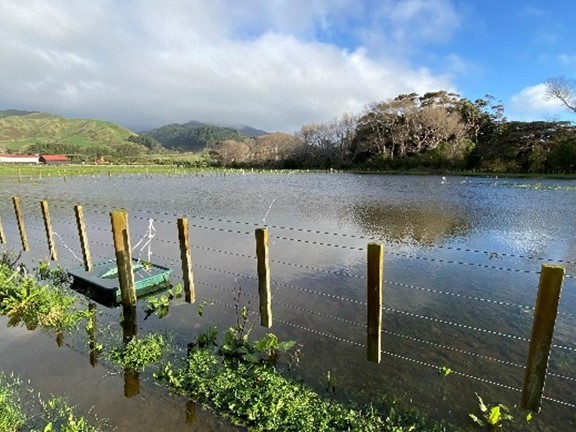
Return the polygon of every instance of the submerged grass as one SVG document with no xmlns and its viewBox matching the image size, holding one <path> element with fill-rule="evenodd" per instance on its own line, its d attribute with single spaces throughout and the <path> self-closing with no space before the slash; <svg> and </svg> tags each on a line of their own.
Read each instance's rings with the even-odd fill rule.
<svg viewBox="0 0 576 432">
<path fill-rule="evenodd" d="M 12 375 L 0 373 L 0 432 L 14 432 L 18 431 L 41 432 L 102 432 L 111 428 L 104 422 L 95 418 L 96 424 L 92 424 L 86 417 L 76 414 L 74 408 L 70 406 L 66 399 L 61 397 L 54 397 L 44 400 L 38 395 L 34 394 L 31 389 L 24 386 L 20 379 Z"/>
<path fill-rule="evenodd" d="M 361 407 L 353 404 L 344 404 L 322 396 L 301 382 L 284 376 L 274 367 L 279 350 L 285 345 L 288 350 L 291 344 L 279 342 L 275 336 L 268 334 L 258 341 L 250 342 L 246 333 L 238 332 L 238 328 L 227 331 L 222 347 L 216 344 L 214 334 L 209 337 L 199 336 L 182 367 L 175 367 L 170 363 L 165 364 L 155 375 L 157 382 L 168 387 L 171 391 L 203 404 L 229 419 L 233 424 L 246 426 L 250 431 L 317 432 L 357 431 L 362 432 L 443 432 L 448 430 L 444 424 L 433 424 L 417 413 L 399 413 L 392 408 L 378 409 L 371 405 Z M 230 340 L 235 340 L 231 351 Z"/>
</svg>

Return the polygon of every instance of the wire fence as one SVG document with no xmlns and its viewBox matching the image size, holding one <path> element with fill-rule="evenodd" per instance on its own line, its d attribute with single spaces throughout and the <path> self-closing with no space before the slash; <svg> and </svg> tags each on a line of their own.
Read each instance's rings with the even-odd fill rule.
<svg viewBox="0 0 576 432">
<path fill-rule="evenodd" d="M 321 340 L 342 346 L 334 349 L 339 352 L 349 346 L 355 352 L 366 349 L 367 313 L 365 253 L 367 242 L 383 241 L 385 248 L 384 302 L 381 308 L 383 324 L 380 330 L 383 356 L 405 364 L 406 374 L 415 366 L 439 371 L 449 366 L 451 373 L 459 378 L 521 393 L 532 324 L 535 314 L 535 302 L 540 270 L 534 266 L 545 262 L 570 265 L 572 261 L 455 246 L 435 246 L 407 252 L 403 247 L 376 237 L 276 225 L 269 225 L 271 248 L 271 297 L 275 325 L 282 325 L 289 337 L 295 331 L 307 341 Z M 260 227 L 259 223 L 201 216 L 189 216 L 193 265 L 199 300 L 208 300 L 224 308 L 234 308 L 229 300 L 242 284 L 242 297 L 255 304 L 260 299 L 253 229 Z M 130 213 L 133 257 L 172 266 L 174 280 L 182 279 L 180 242 L 177 235 L 175 214 L 134 209 Z M 572 398 L 576 377 L 572 376 L 575 364 L 576 340 L 572 332 L 576 315 L 568 311 L 573 306 L 570 302 L 567 307 L 559 309 L 549 366 L 546 372 L 548 386 L 543 396 L 544 401 L 572 409 L 576 408 L 576 399 Z M 26 229 L 31 257 L 46 258 L 48 251 L 44 221 L 37 205 L 38 197 L 24 197 L 25 228 L 19 227 L 17 218 L 6 210 L 0 215 L 4 238 L 1 250 L 19 250 L 22 246 L 22 229 Z M 83 253 L 73 212 L 74 203 L 59 199 L 49 209 L 59 217 L 53 219 L 53 232 L 60 263 L 66 267 L 81 267 Z M 86 228 L 92 256 L 101 261 L 114 259 L 114 246 L 110 226 L 110 209 L 91 205 L 85 207 Z M 518 284 L 522 287 L 500 291 L 488 286 L 493 283 L 498 287 Z M 567 274 L 565 283 L 572 283 L 573 275 Z M 496 266 L 494 260 L 508 261 Z"/>
</svg>

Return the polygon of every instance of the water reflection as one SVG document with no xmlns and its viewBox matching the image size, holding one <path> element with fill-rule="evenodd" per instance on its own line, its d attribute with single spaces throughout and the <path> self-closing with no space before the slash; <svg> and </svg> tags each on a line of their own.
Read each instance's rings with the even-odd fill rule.
<svg viewBox="0 0 576 432">
<path fill-rule="evenodd" d="M 365 233 L 371 236 L 380 237 L 390 241 L 398 241 L 411 244 L 415 243 L 430 246 L 442 243 L 445 239 L 456 236 L 464 236 L 470 229 L 470 223 L 465 212 L 455 210 L 448 206 L 441 206 L 437 203 L 426 202 L 408 203 L 369 202 L 367 201 L 351 206 L 352 221 Z"/>
<path fill-rule="evenodd" d="M 137 336 L 137 330 L 138 326 L 137 317 L 137 309 L 135 305 L 122 305 L 123 313 L 122 325 L 123 333 L 123 341 L 124 347 L 134 338 Z M 124 368 L 124 395 L 127 399 L 140 393 L 140 380 L 138 372 L 128 368 Z"/>
<path fill-rule="evenodd" d="M 174 223 L 176 214 L 190 216 L 199 297 L 230 304 L 230 290 L 240 282 L 248 299 L 255 299 L 253 233 L 245 234 L 265 218 L 270 225 L 275 317 L 274 332 L 284 340 L 296 340 L 303 345 L 302 376 L 322 391 L 327 371 L 337 380 L 337 393 L 347 390 L 356 397 L 377 401 L 384 393 L 405 399 L 434 415 L 468 420 L 467 413 L 476 408 L 475 392 L 508 404 L 518 403 L 519 395 L 488 384 L 491 380 L 512 388 L 520 387 L 533 311 L 514 305 L 533 305 L 540 266 L 545 259 L 568 260 L 574 272 L 576 227 L 572 220 L 576 197 L 573 190 L 520 188 L 492 181 L 449 179 L 445 184 L 435 177 L 327 175 L 294 176 L 162 177 L 144 180 L 138 177 L 83 179 L 67 182 L 56 181 L 30 186 L 8 185 L 0 206 L 10 245 L 20 245 L 10 199 L 11 195 L 36 195 L 22 200 L 32 238 L 35 226 L 41 227 L 36 198 L 49 198 L 56 228 L 73 248 L 77 241 L 74 225 L 66 224 L 72 217 L 72 204 L 84 203 L 95 254 L 109 259 L 111 251 L 108 211 L 121 207 L 129 209 L 135 239 L 145 232 L 149 217 L 155 218 L 158 233 L 152 249 L 161 262 L 179 262 Z M 364 345 L 365 240 L 359 233 L 391 241 L 385 255 L 385 308 L 383 347 L 388 353 L 380 366 L 364 363 Z M 229 327 L 234 313 L 224 307 L 206 313 L 202 322 L 192 322 L 188 306 L 171 309 L 169 318 L 159 323 L 149 319 L 142 326 L 171 331 L 186 341 L 192 325 Z M 556 343 L 574 348 L 575 278 L 567 279 L 561 306 L 565 313 L 556 324 Z M 555 374 L 572 377 L 574 351 L 556 350 L 549 365 Z M 550 377 L 546 389 L 548 396 L 573 402 L 572 381 Z M 484 380 L 471 380 L 455 374 L 445 379 L 427 365 L 447 366 L 461 373 Z M 136 394 L 137 375 L 125 370 L 125 394 Z M 551 403 L 543 415 L 560 419 L 565 411 Z M 35 231 L 40 249 L 45 251 L 45 237 L 41 228 Z M 135 322 L 125 321 L 126 329 L 136 332 Z M 555 426 L 558 431 L 570 430 L 566 422 Z M 192 402 L 186 410 L 186 419 L 194 412 Z M 515 335 L 523 339 L 501 337 L 499 333 Z"/>
</svg>

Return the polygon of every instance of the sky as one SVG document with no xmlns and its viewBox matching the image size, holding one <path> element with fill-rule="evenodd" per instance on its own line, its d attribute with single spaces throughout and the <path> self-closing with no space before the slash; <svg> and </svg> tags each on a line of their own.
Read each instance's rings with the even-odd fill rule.
<svg viewBox="0 0 576 432">
<path fill-rule="evenodd" d="M 360 114 L 372 103 L 386 100 L 404 93 L 449 90 L 473 101 L 489 94 L 502 101 L 508 120 L 576 120 L 555 102 L 544 98 L 546 79 L 561 76 L 576 80 L 576 1 L 570 0 L 121 0 L 0 0 L 0 109 L 12 108 L 48 112 L 68 117 L 110 120 L 137 131 L 193 120 L 222 125 L 246 125 L 272 132 L 297 132 L 303 124 L 328 121 L 346 114 Z"/>
</svg>

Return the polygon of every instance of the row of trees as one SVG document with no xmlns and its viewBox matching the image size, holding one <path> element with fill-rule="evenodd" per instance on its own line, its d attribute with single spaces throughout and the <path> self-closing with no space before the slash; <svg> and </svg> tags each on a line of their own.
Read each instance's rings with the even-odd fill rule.
<svg viewBox="0 0 576 432">
<path fill-rule="evenodd" d="M 439 91 L 419 95 L 414 93 L 400 95 L 393 99 L 372 104 L 360 115 L 345 114 L 340 118 L 322 123 L 305 124 L 296 135 L 275 134 L 257 138 L 223 141 L 211 147 L 211 153 L 217 164 L 239 166 L 252 165 L 297 168 L 349 168 L 358 167 L 382 169 L 408 169 L 420 167 L 431 169 L 474 170 L 494 172 L 576 172 L 576 129 L 568 122 L 547 121 L 529 122 L 507 122 L 502 104 L 490 95 L 472 102 L 454 93 Z M 560 99 L 567 107 L 575 111 L 574 92 L 569 93 L 566 80 L 554 79 L 548 83 L 548 96 Z"/>
</svg>

